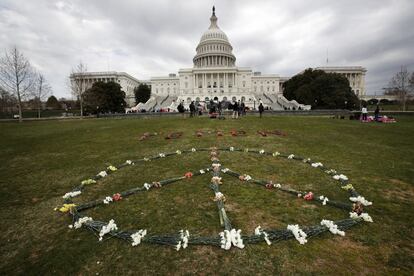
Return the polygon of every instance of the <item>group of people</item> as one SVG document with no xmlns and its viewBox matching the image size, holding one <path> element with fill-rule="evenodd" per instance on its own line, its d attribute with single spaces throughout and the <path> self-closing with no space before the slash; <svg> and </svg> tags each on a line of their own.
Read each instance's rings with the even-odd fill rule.
<svg viewBox="0 0 414 276">
<path fill-rule="evenodd" d="M 362 121 L 368 121 L 368 110 L 367 105 L 364 104 L 361 110 L 362 117 Z M 379 121 L 379 114 L 380 110 L 379 105 L 377 105 L 375 110 L 374 113 L 374 121 Z"/>
<path fill-rule="evenodd" d="M 229 109 L 233 110 L 232 114 L 232 118 L 235 119 L 240 118 L 240 117 L 245 115 L 246 113 L 246 107 L 244 102 L 239 100 L 240 101 L 233 101 L 233 102 L 229 107 Z"/>
<path fill-rule="evenodd" d="M 237 100 L 239 101 L 234 101 L 228 105 L 227 109 L 232 111 L 232 118 L 237 119 L 241 117 L 246 115 L 246 110 L 248 109 L 243 101 Z M 213 101 L 211 99 L 207 106 L 209 113 L 210 117 L 213 118 L 222 117 L 223 113 L 222 114 L 223 108 L 223 102 L 218 101 L 216 96 Z M 193 100 L 189 105 L 190 117 L 193 117 L 198 115 L 202 115 L 203 107 L 200 103 L 196 104 Z M 177 111 L 184 116 L 186 110 L 184 106 L 184 101 L 181 101 L 177 107 Z M 258 108 L 259 113 L 261 118 L 264 111 L 264 107 L 261 101 L 260 102 Z"/>
</svg>

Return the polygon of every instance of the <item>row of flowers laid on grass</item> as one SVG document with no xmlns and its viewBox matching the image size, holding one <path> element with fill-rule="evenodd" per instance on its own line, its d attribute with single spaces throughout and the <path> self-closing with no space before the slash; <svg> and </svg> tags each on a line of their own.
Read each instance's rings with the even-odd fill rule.
<svg viewBox="0 0 414 276">
<path fill-rule="evenodd" d="M 207 148 L 187 150 L 183 151 L 179 150 L 171 153 L 160 153 L 155 156 L 134 160 L 128 160 L 119 166 L 109 166 L 94 177 L 85 180 L 73 190 L 64 195 L 65 204 L 57 210 L 64 212 L 71 212 L 74 222 L 69 227 L 77 229 L 83 226 L 98 233 L 100 241 L 106 235 L 128 240 L 135 246 L 143 242 L 174 245 L 177 250 L 185 248 L 190 244 L 204 244 L 217 245 L 224 249 L 230 249 L 232 245 L 239 248 L 243 248 L 245 243 L 256 243 L 263 240 L 269 245 L 274 241 L 296 238 L 300 244 L 306 243 L 309 237 L 329 231 L 334 234 L 345 235 L 345 230 L 361 221 L 373 222 L 371 217 L 367 213 L 363 213 L 363 207 L 373 204 L 357 193 L 354 187 L 349 182 L 348 177 L 324 166 L 321 162 L 312 162 L 310 158 L 304 158 L 290 154 L 282 154 L 278 152 L 267 152 L 263 150 L 239 149 L 231 147 L 228 148 Z M 205 174 L 207 171 L 212 173 L 210 187 L 215 193 L 214 201 L 218 204 L 220 222 L 224 229 L 219 235 L 219 239 L 215 237 L 201 237 L 197 235 L 190 236 L 188 230 L 181 230 L 178 235 L 156 236 L 148 236 L 147 230 L 143 229 L 133 232 L 119 230 L 113 219 L 108 223 L 96 221 L 89 217 L 80 216 L 81 211 L 101 205 L 108 205 L 116 201 L 120 201 L 125 197 L 154 188 L 158 188 L 191 177 Z M 350 211 L 348 219 L 338 221 L 322 220 L 319 225 L 301 228 L 297 225 L 288 225 L 285 230 L 263 230 L 258 226 L 253 236 L 242 236 L 240 229 L 233 228 L 224 208 L 225 196 L 219 191 L 219 187 L 222 183 L 220 172 L 237 178 L 242 181 L 250 182 L 264 186 L 269 189 L 275 188 L 294 195 L 308 201 L 318 201 L 323 205 L 329 205 Z M 339 182 L 342 188 L 350 193 L 350 199 L 354 204 L 348 204 L 331 200 L 322 195 L 317 196 L 311 192 L 301 192 L 286 188 L 280 183 L 271 183 L 273 181 L 257 180 L 246 174 L 239 174 L 227 168 L 222 168 L 218 156 L 220 151 L 233 151 L 256 153 L 262 155 L 268 155 L 301 161 L 321 170 Z M 211 167 L 192 172 L 187 172 L 183 176 L 154 182 L 150 184 L 146 183 L 142 186 L 108 196 L 103 199 L 76 205 L 72 202 L 72 198 L 80 195 L 85 186 L 90 185 L 126 166 L 132 166 L 140 162 L 146 162 L 171 156 L 200 151 L 210 151 Z"/>
</svg>

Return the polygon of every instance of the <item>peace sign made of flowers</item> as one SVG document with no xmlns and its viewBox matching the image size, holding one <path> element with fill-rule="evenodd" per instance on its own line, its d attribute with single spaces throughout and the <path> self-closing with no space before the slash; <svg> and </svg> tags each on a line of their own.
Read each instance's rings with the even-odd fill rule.
<svg viewBox="0 0 414 276">
<path fill-rule="evenodd" d="M 95 232 L 101 242 L 105 237 L 114 237 L 129 241 L 134 246 L 145 243 L 168 245 L 174 246 L 176 250 L 185 249 L 189 245 L 213 245 L 228 250 L 232 247 L 244 248 L 245 244 L 253 244 L 265 241 L 269 246 L 274 242 L 295 238 L 301 244 L 305 244 L 308 238 L 329 231 L 333 234 L 344 236 L 347 229 L 363 221 L 372 222 L 372 218 L 368 214 L 363 212 L 363 206 L 373 205 L 357 192 L 346 176 L 326 167 L 321 162 L 314 162 L 310 159 L 297 156 L 293 154 L 282 154 L 278 152 L 267 152 L 263 150 L 239 149 L 233 147 L 225 148 L 212 147 L 186 150 L 167 153 L 159 153 L 158 155 L 137 160 L 129 160 L 118 166 L 110 166 L 93 177 L 85 180 L 78 186 L 63 196 L 65 201 L 62 207 L 54 209 L 64 213 L 69 213 L 72 217 L 72 223 L 68 227 L 76 229 L 83 227 Z M 218 207 L 220 223 L 224 230 L 217 235 L 209 237 L 190 234 L 188 230 L 182 230 L 175 234 L 161 235 L 152 235 L 145 229 L 134 231 L 120 230 L 113 219 L 108 222 L 99 221 L 86 216 L 82 216 L 80 212 L 102 205 L 110 205 L 115 204 L 124 198 L 132 195 L 168 185 L 184 179 L 202 175 L 208 173 L 212 175 L 210 186 L 215 195 L 214 200 Z M 237 178 L 241 181 L 262 186 L 268 189 L 275 189 L 305 200 L 318 202 L 322 205 L 334 207 L 350 212 L 348 217 L 342 220 L 334 221 L 323 219 L 318 225 L 301 227 L 297 225 L 289 225 L 284 229 L 263 229 L 258 225 L 253 235 L 242 235 L 241 230 L 233 227 L 225 209 L 225 196 L 220 192 L 219 187 L 222 183 L 221 173 Z M 272 156 L 276 158 L 284 158 L 302 162 L 329 175 L 339 182 L 341 188 L 349 192 L 351 204 L 332 200 L 325 196 L 291 189 L 280 183 L 275 183 L 271 181 L 256 179 L 246 174 L 241 174 L 221 166 L 219 158 L 220 151 L 253 153 L 254 154 Z M 209 156 L 212 163 L 210 167 L 186 173 L 182 176 L 149 183 L 145 183 L 141 186 L 93 201 L 76 205 L 71 199 L 80 195 L 86 186 L 97 183 L 100 179 L 104 178 L 120 169 L 130 166 L 134 166 L 139 163 L 177 155 L 201 152 L 209 152 Z"/>
</svg>

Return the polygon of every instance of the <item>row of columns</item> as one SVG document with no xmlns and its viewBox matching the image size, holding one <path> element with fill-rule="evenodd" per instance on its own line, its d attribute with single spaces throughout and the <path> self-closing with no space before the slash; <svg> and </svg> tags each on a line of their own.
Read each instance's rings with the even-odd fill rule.
<svg viewBox="0 0 414 276">
<path fill-rule="evenodd" d="M 198 67 L 205 67 L 224 66 L 234 66 L 234 60 L 229 57 L 225 56 L 221 56 L 217 55 L 219 56 L 207 56 L 199 58 L 195 61 L 195 65 Z"/>
<path fill-rule="evenodd" d="M 216 88 L 221 88 L 220 85 L 220 81 L 223 85 L 223 88 L 231 87 L 235 87 L 236 85 L 236 73 L 195 73 L 193 77 L 193 88 L 198 89 L 200 85 L 200 83 L 203 89 L 208 88 L 208 84 L 210 81 L 210 88 L 213 88 L 214 84 L 215 81 L 216 83 Z"/>
</svg>

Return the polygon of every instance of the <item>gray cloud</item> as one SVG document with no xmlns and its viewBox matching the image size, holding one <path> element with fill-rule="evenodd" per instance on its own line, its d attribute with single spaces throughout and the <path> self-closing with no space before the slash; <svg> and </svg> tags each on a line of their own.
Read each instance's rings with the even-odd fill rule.
<svg viewBox="0 0 414 276">
<path fill-rule="evenodd" d="M 44 73 L 58 97 L 69 96 L 67 78 L 72 68 L 81 60 L 87 64 L 90 71 L 114 70 L 127 72 L 140 79 L 177 72 L 179 68 L 191 67 L 197 44 L 202 34 L 208 27 L 213 1 L 171 1 L 163 0 L 141 1 L 130 0 L 118 1 L 100 0 L 84 1 L 80 0 L 60 1 L 39 0 L 35 1 L 13 0 L 0 0 L 0 50 L 17 45 L 38 69 Z M 231 0 L 216 2 L 216 11 L 221 29 L 226 32 L 233 46 L 238 65 L 250 67 L 261 72 L 290 76 L 306 68 L 326 65 L 326 52 L 329 52 L 329 65 L 352 65 L 363 66 L 368 69 L 366 80 L 368 94 L 380 93 L 394 73 L 398 71 L 401 65 L 406 65 L 410 71 L 414 70 L 414 2 L 409 0 L 330 1 L 326 0 L 302 1 L 264 1 Z"/>
</svg>

